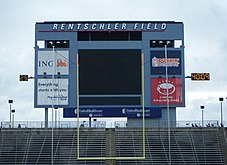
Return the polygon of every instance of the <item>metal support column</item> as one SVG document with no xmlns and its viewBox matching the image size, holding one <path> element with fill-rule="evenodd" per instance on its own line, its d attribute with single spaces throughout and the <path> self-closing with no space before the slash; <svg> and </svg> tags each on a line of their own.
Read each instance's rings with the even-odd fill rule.
<svg viewBox="0 0 227 165">
<path fill-rule="evenodd" d="M 45 108 L 45 128 L 48 128 L 48 108 Z"/>
</svg>

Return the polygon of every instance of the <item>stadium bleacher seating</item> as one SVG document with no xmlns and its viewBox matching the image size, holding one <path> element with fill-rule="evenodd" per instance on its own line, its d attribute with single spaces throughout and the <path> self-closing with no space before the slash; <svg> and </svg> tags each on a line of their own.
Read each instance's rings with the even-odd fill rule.
<svg viewBox="0 0 227 165">
<path fill-rule="evenodd" d="M 52 129 L 18 128 L 11 129 L 4 128 L 0 129 L 0 164 L 51 164 L 52 159 L 54 164 L 73 164 L 104 165 L 112 163 L 118 165 L 162 165 L 167 164 L 171 157 L 171 164 L 178 165 L 186 164 L 187 165 L 226 165 L 226 140 L 224 128 L 191 128 L 171 128 L 170 135 L 170 151 L 169 148 L 169 141 L 168 130 L 165 128 L 147 128 L 145 131 L 145 150 L 146 156 L 145 160 L 77 160 L 77 133 L 75 128 L 65 128 L 53 129 L 53 137 L 52 134 Z M 142 130 L 138 128 L 81 128 L 79 140 L 80 142 L 80 149 L 79 153 L 81 158 L 94 157 L 141 157 L 143 152 L 142 143 Z M 170 152 L 172 156 L 168 156 Z M 52 148 L 53 150 L 53 157 L 52 154 Z"/>
</svg>

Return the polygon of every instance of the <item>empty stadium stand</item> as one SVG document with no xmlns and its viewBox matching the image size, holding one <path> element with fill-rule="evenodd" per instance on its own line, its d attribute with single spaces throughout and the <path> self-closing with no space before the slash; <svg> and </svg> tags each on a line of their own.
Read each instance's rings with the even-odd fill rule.
<svg viewBox="0 0 227 165">
<path fill-rule="evenodd" d="M 170 135 L 170 149 L 169 144 L 168 130 L 165 128 L 147 128 L 145 134 L 145 144 L 146 158 L 142 160 L 77 160 L 77 133 L 75 128 L 53 129 L 53 137 L 52 134 L 52 129 L 18 128 L 17 129 L 3 128 L 0 129 L 0 164 L 52 164 L 59 164 L 92 165 L 108 165 L 112 164 L 121 165 L 167 165 L 170 159 L 172 165 L 226 165 L 226 159 L 227 150 L 226 145 L 226 131 L 222 128 L 195 128 L 189 127 L 191 128 L 171 128 Z M 142 130 L 138 128 L 134 129 L 130 128 L 80 128 L 80 138 L 79 136 L 80 146 L 79 154 L 81 158 L 94 157 L 141 157 L 143 152 L 142 143 Z"/>
</svg>

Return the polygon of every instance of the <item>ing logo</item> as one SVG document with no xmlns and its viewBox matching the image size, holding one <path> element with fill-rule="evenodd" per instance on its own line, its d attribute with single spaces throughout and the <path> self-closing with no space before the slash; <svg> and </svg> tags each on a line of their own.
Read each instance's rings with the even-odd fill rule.
<svg viewBox="0 0 227 165">
<path fill-rule="evenodd" d="M 58 59 L 57 62 L 57 67 L 67 67 L 68 65 L 67 61 L 66 60 Z"/>
</svg>

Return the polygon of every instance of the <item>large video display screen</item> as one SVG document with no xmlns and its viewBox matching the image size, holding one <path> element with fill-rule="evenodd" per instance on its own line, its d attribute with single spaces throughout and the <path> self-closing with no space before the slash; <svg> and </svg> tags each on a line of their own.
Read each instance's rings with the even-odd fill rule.
<svg viewBox="0 0 227 165">
<path fill-rule="evenodd" d="M 93 105 L 141 105 L 141 50 L 133 49 L 104 49 L 100 50 L 94 49 L 90 50 L 78 50 L 79 58 L 79 87 L 80 101 L 80 105 L 88 106 Z"/>
<path fill-rule="evenodd" d="M 141 50 L 133 49 L 134 50 L 124 49 L 105 50 L 78 50 L 79 58 L 79 86 L 80 95 L 141 95 Z"/>
</svg>

